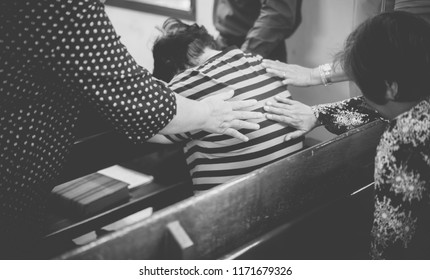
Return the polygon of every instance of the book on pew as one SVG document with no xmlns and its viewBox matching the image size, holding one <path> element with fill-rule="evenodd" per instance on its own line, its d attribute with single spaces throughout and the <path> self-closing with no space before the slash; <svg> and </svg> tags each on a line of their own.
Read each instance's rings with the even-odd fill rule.
<svg viewBox="0 0 430 280">
<path fill-rule="evenodd" d="M 152 181 L 154 177 L 120 166 L 116 165 L 62 184 L 55 187 L 52 192 L 53 196 L 54 205 L 66 212 L 67 215 L 81 218 L 90 216 L 112 207 L 128 201 L 130 196 L 129 189 L 141 186 Z"/>
<path fill-rule="evenodd" d="M 110 167 L 97 171 L 97 173 L 105 175 L 124 182 L 128 183 L 128 189 L 132 189 L 149 183 L 153 181 L 153 176 L 149 175 L 118 165 L 115 165 Z"/>
</svg>

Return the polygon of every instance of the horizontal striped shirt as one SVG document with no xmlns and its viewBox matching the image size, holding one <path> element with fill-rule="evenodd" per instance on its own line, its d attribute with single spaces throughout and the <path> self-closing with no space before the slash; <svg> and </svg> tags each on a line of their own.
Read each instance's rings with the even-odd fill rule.
<svg viewBox="0 0 430 280">
<path fill-rule="evenodd" d="M 184 149 L 193 183 L 196 190 L 204 190 L 227 181 L 240 175 L 245 174 L 282 158 L 293 152 L 300 150 L 303 146 L 303 138 L 296 139 L 286 142 L 284 140 L 285 135 L 295 129 L 264 118 L 255 121 L 260 125 L 260 130 L 240 130 L 249 138 L 249 142 L 243 142 L 235 138 L 224 135 L 212 134 L 202 131 L 165 136 L 173 142 L 186 141 Z M 174 77 L 169 86 L 177 93 L 190 99 L 199 100 L 212 95 L 228 91 L 234 90 L 234 96 L 231 100 L 240 100 L 255 99 L 259 102 L 251 110 L 262 112 L 264 104 L 276 95 L 280 95 L 284 97 L 291 97 L 281 79 L 267 73 L 263 66 L 261 57 L 245 53 L 236 48 L 230 48 L 210 58 L 203 64 L 194 68 L 188 69 Z"/>
</svg>

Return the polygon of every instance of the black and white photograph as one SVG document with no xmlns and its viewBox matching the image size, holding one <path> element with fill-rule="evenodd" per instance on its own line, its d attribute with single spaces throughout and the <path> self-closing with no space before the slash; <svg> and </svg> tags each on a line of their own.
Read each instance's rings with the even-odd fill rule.
<svg viewBox="0 0 430 280">
<path fill-rule="evenodd" d="M 0 0 L 0 265 L 20 273 L 15 267 L 33 266 L 36 259 L 49 269 L 51 262 L 73 269 L 69 260 L 81 260 L 84 267 L 94 260 L 129 260 L 122 269 L 137 278 L 160 279 L 191 276 L 198 279 L 272 278 L 307 279 L 351 279 L 355 272 L 338 270 L 333 267 L 355 267 L 364 262 L 360 277 L 404 277 L 394 269 L 407 261 L 410 271 L 423 271 L 430 261 L 430 0 Z M 320 261 L 327 261 L 330 273 L 317 274 L 322 268 Z M 117 279 L 116 273 L 105 270 L 106 279 Z M 386 260 L 389 268 L 378 267 L 378 260 Z M 116 269 L 109 261 L 105 269 Z"/>
</svg>

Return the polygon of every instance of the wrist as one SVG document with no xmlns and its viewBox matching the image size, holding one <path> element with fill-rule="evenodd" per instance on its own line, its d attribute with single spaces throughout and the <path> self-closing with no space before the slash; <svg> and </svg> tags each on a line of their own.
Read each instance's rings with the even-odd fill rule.
<svg viewBox="0 0 430 280">
<path fill-rule="evenodd" d="M 187 132 L 185 131 L 199 130 L 206 126 L 209 118 L 208 106 L 206 102 L 193 100 L 184 97 L 180 95 L 175 94 L 176 98 L 176 103 L 177 107 L 176 114 L 169 124 L 160 131 L 161 134 L 173 134 Z"/>
<path fill-rule="evenodd" d="M 320 65 L 318 67 L 319 76 L 322 84 L 325 86 L 329 85 L 333 83 L 332 78 L 333 74 L 333 70 L 331 64 L 327 63 L 326 64 Z"/>
<path fill-rule="evenodd" d="M 201 126 L 202 126 L 201 130 L 212 133 L 220 133 L 219 130 L 223 128 L 221 128 L 223 116 L 225 112 L 224 113 L 225 102 L 216 100 L 209 98 L 210 99 L 205 99 L 201 101 L 200 111 L 199 116 L 201 120 Z"/>
<path fill-rule="evenodd" d="M 315 119 L 314 120 L 313 128 L 317 127 L 322 125 L 322 124 L 319 120 L 319 110 L 318 106 L 311 106 L 311 109 L 313 113 Z"/>
<path fill-rule="evenodd" d="M 210 126 L 210 117 L 212 113 L 213 109 L 210 103 L 203 100 L 202 100 L 198 102 L 199 104 L 197 111 L 197 114 L 194 116 L 199 119 L 197 121 L 199 129 L 202 130 L 208 131 L 208 130 Z"/>
<path fill-rule="evenodd" d="M 319 67 L 315 67 L 317 68 L 313 68 L 310 74 L 310 85 L 321 85 L 322 83 L 320 75 Z"/>
</svg>

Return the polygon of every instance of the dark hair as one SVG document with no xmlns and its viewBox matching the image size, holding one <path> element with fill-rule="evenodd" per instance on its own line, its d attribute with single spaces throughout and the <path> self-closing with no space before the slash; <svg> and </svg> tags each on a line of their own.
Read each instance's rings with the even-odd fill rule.
<svg viewBox="0 0 430 280">
<path fill-rule="evenodd" d="M 385 95 L 387 88 L 387 83 L 398 82 L 398 93 L 395 100 L 402 102 L 417 101 L 430 94 L 430 26 L 423 20 L 409 13 L 397 11 L 378 15 L 366 21 L 350 34 L 346 41 L 344 49 L 337 57 L 336 61 L 340 63 L 347 76 L 357 84 L 366 98 L 380 105 L 385 104 Z"/>
<path fill-rule="evenodd" d="M 189 25 L 184 23 L 177 19 L 169 18 L 164 23 L 162 29 L 163 35 L 158 38 L 154 44 L 153 49 L 154 67 L 153 76 L 164 81 L 168 82 L 178 73 L 190 67 L 196 66 L 196 61 L 203 52 L 206 46 L 216 50 L 216 43 L 214 39 L 207 31 L 204 27 L 196 24 Z"/>
</svg>

